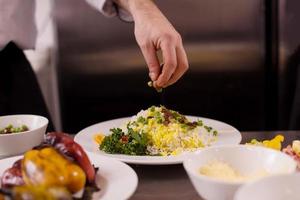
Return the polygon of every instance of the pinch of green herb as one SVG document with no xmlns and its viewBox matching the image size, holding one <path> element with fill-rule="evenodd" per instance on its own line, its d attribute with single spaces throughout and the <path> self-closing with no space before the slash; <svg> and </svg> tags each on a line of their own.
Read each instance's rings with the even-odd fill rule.
<svg viewBox="0 0 300 200">
<path fill-rule="evenodd" d="M 209 132 L 211 132 L 212 129 L 213 128 L 205 125 L 204 128 Z"/>
<path fill-rule="evenodd" d="M 158 118 L 157 121 L 157 123 L 162 124 L 163 123 L 163 119 L 162 118 Z"/>
<path fill-rule="evenodd" d="M 148 81 L 148 83 L 147 83 L 149 87 L 153 87 L 153 82 L 152 81 Z"/>
<path fill-rule="evenodd" d="M 147 119 L 141 116 L 139 117 L 138 117 L 137 121 L 138 123 L 147 124 Z"/>
<path fill-rule="evenodd" d="M 198 126 L 203 126 L 203 121 L 202 120 L 198 120 L 197 123 Z"/>
<path fill-rule="evenodd" d="M 181 128 L 184 129 L 188 129 L 189 127 L 189 126 L 185 124 L 181 124 Z"/>
<path fill-rule="evenodd" d="M 215 129 L 213 132 L 213 136 L 217 136 L 218 134 L 218 133 Z"/>
<path fill-rule="evenodd" d="M 161 93 L 163 89 L 162 88 L 158 88 L 155 90 L 159 93 Z"/>
<path fill-rule="evenodd" d="M 149 87 L 154 87 L 153 81 L 148 81 L 148 83 L 147 83 Z M 161 93 L 162 92 L 162 88 L 155 88 L 158 93 Z"/>
<path fill-rule="evenodd" d="M 151 106 L 150 109 L 151 112 L 154 112 L 155 110 L 155 106 Z"/>
</svg>

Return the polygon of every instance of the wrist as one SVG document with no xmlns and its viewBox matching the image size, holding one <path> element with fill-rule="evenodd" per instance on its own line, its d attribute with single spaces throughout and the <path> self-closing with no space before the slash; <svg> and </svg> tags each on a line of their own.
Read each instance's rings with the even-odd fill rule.
<svg viewBox="0 0 300 200">
<path fill-rule="evenodd" d="M 131 10 L 129 4 L 130 6 L 130 1 L 132 0 L 111 0 L 120 7 L 124 9 L 130 13 L 131 15 Z"/>
<path fill-rule="evenodd" d="M 152 0 L 113 0 L 114 4 L 115 3 L 122 8 L 129 12 L 132 16 L 134 20 L 134 21 L 140 17 L 137 16 L 139 16 L 146 13 L 151 12 L 155 9 L 157 9 L 157 8 L 153 2 Z"/>
</svg>

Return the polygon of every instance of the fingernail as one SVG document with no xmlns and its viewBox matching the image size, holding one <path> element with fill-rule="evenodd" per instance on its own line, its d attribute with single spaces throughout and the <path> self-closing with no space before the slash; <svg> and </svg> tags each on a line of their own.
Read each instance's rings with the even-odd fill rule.
<svg viewBox="0 0 300 200">
<path fill-rule="evenodd" d="M 154 72 L 150 72 L 149 75 L 152 81 L 155 81 L 156 80 L 156 76 Z"/>
</svg>

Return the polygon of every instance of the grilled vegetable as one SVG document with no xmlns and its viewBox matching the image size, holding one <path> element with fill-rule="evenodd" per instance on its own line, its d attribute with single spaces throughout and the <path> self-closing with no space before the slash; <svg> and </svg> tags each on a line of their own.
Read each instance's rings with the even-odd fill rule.
<svg viewBox="0 0 300 200">
<path fill-rule="evenodd" d="M 93 184 L 95 180 L 95 170 L 89 159 L 87 155 L 80 145 L 75 142 L 74 142 L 73 138 L 72 138 L 66 134 L 57 132 L 51 132 L 46 135 L 45 139 L 45 143 L 46 143 L 52 146 L 56 149 L 62 154 L 68 156 L 73 159 L 74 159 L 77 164 L 82 168 L 85 173 L 89 183 Z"/>
<path fill-rule="evenodd" d="M 58 186 L 65 187 L 73 193 L 77 192 L 84 188 L 86 179 L 85 173 L 79 166 L 72 162 L 68 160 L 55 150 L 51 147 L 47 148 L 44 148 L 40 150 L 33 150 L 26 152 L 22 161 L 22 173 L 24 180 L 25 184 L 31 186 L 40 186 L 49 187 Z"/>
<path fill-rule="evenodd" d="M 34 186 L 50 188 L 51 187 L 64 187 L 71 193 L 75 193 L 86 187 L 93 189 L 88 191 L 95 191 L 99 190 L 95 183 L 95 176 L 96 170 L 91 163 L 87 155 L 84 151 L 72 138 L 65 134 L 53 132 L 46 135 L 45 138 L 44 143 L 25 153 L 23 159 L 15 162 L 13 166 L 5 171 L 1 179 L 1 184 L 4 189 L 13 189 L 19 186 Z"/>
</svg>

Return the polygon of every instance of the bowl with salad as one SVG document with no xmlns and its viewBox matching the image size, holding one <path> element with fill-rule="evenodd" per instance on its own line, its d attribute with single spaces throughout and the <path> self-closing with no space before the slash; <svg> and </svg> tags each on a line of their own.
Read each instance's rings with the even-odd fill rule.
<svg viewBox="0 0 300 200">
<path fill-rule="evenodd" d="M 39 145 L 42 141 L 48 125 L 48 119 L 44 117 L 36 115 L 8 115 L 6 116 L 0 116 L 0 158 L 21 154 L 35 146 Z"/>
</svg>

